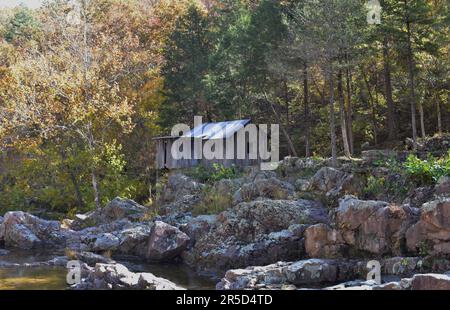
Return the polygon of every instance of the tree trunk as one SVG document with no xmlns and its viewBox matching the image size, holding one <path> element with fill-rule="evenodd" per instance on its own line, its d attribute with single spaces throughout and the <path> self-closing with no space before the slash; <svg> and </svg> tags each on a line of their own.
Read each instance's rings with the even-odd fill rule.
<svg viewBox="0 0 450 310">
<path fill-rule="evenodd" d="M 335 167 L 337 166 L 337 146 L 336 142 L 335 121 L 334 100 L 334 87 L 333 72 L 332 65 L 330 65 L 329 72 L 329 86 L 330 92 L 329 107 L 329 111 L 330 115 L 329 116 L 331 144 L 332 162 L 332 166 Z"/>
<path fill-rule="evenodd" d="M 94 196 L 94 201 L 97 209 L 101 208 L 100 192 L 99 187 L 98 181 L 95 164 L 93 164 L 91 168 L 91 173 L 92 185 Z M 88 126 L 87 130 L 88 134 L 87 136 L 88 140 L 88 145 L 91 157 L 92 158 L 94 158 L 95 153 L 94 138 L 92 131 L 92 124 L 88 122 Z"/>
<path fill-rule="evenodd" d="M 83 70 L 85 101 L 89 102 L 90 98 L 89 89 L 90 87 L 88 77 L 88 72 L 90 65 L 90 58 L 88 34 L 89 34 L 88 28 L 87 11 L 87 5 L 86 1 L 82 1 L 82 13 L 84 25 L 83 26 Z M 94 165 L 91 169 L 92 182 L 92 186 L 94 194 L 94 201 L 97 209 L 101 208 L 100 200 L 100 196 L 95 168 Z M 91 154 L 91 158 L 94 158 L 95 144 L 94 136 L 92 130 L 92 123 L 89 122 L 87 125 L 87 143 Z"/>
<path fill-rule="evenodd" d="M 347 102 L 347 124 L 348 140 L 350 149 L 350 153 L 353 155 L 354 151 L 354 147 L 353 128 L 353 108 L 351 100 L 352 94 L 352 90 L 351 86 L 352 76 L 349 68 L 347 66 L 346 73 L 346 80 Z"/>
<path fill-rule="evenodd" d="M 310 157 L 311 153 L 310 148 L 310 115 L 309 100 L 308 79 L 308 71 L 306 63 L 304 66 L 303 75 L 304 100 L 304 106 L 305 128 L 305 155 L 306 157 Z"/>
<path fill-rule="evenodd" d="M 339 69 L 338 76 L 338 82 L 337 89 L 338 87 L 339 105 L 341 123 L 341 127 L 342 137 L 344 149 L 344 155 L 349 158 L 351 157 L 350 147 L 349 145 L 347 131 L 347 119 L 345 109 L 344 100 L 342 71 L 343 70 Z"/>
<path fill-rule="evenodd" d="M 67 157 L 65 152 L 64 149 L 61 149 L 60 152 L 61 157 L 63 161 L 69 175 L 73 186 L 74 187 L 75 195 L 77 202 L 78 205 L 81 210 L 84 209 L 85 205 L 83 199 L 78 182 L 75 175 L 73 171 L 67 162 Z"/>
<path fill-rule="evenodd" d="M 286 108 L 286 128 L 289 133 L 290 121 L 290 115 L 289 98 L 289 92 L 288 85 L 286 80 L 283 81 L 284 87 L 284 97 Z"/>
<path fill-rule="evenodd" d="M 421 131 L 422 138 L 425 138 L 426 136 L 424 121 L 424 116 L 423 103 L 419 104 L 419 113 L 420 117 Z"/>
<path fill-rule="evenodd" d="M 440 101 L 439 103 L 440 99 L 441 98 L 437 98 L 436 102 L 437 114 L 438 133 L 440 135 L 442 135 L 442 119 L 441 114 Z"/>
<path fill-rule="evenodd" d="M 395 121 L 396 123 L 396 115 L 394 103 L 392 95 L 392 87 L 391 74 L 389 54 L 388 39 L 385 35 L 383 43 L 383 57 L 384 67 L 385 97 L 387 104 L 388 112 L 387 116 L 388 128 L 388 140 L 395 140 L 397 135 Z"/>
<path fill-rule="evenodd" d="M 370 85 L 365 72 L 363 68 L 361 68 L 362 73 L 364 81 L 366 85 L 369 97 L 369 99 L 371 110 L 371 118 L 373 131 L 374 139 L 374 144 L 378 144 L 377 124 L 376 123 L 376 114 L 374 100 L 370 87 Z"/>
<path fill-rule="evenodd" d="M 98 186 L 97 176 L 95 171 L 93 170 L 91 174 L 92 178 L 92 183 L 94 194 L 94 201 L 97 209 L 99 209 L 101 208 L 100 197 Z"/>
<path fill-rule="evenodd" d="M 416 114 L 416 99 L 415 95 L 414 74 L 414 64 L 412 47 L 411 38 L 411 25 L 408 16 L 406 21 L 407 35 L 407 51 L 408 55 L 407 60 L 408 64 L 409 82 L 408 80 L 409 87 L 411 111 L 411 115 L 412 135 L 414 146 L 414 150 L 418 149 L 417 148 L 417 137 Z M 406 0 L 405 3 L 406 6 Z"/>
<path fill-rule="evenodd" d="M 266 100 L 269 104 L 275 116 L 276 120 L 286 139 L 287 140 L 290 152 L 293 156 L 298 157 L 298 155 L 296 151 L 292 141 L 288 133 L 283 125 L 282 126 L 281 120 L 278 113 L 275 108 L 272 102 L 268 99 L 267 95 L 265 95 Z"/>
</svg>

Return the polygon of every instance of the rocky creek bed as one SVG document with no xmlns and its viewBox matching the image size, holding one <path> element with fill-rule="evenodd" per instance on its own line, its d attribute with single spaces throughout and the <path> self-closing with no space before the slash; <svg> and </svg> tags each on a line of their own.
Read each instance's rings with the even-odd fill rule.
<svg viewBox="0 0 450 310">
<path fill-rule="evenodd" d="M 51 250 L 2 250 L 0 257 L 0 290 L 5 289 L 9 290 L 13 289 L 38 290 L 47 289 L 58 290 L 62 290 L 70 288 L 66 282 L 68 257 L 64 256 L 64 252 Z M 134 260 L 129 260 L 120 257 L 116 260 L 111 260 L 117 263 L 123 265 L 130 271 L 136 273 L 150 273 L 158 277 L 170 280 L 181 288 L 194 290 L 201 289 L 209 290 L 215 288 L 217 280 L 204 276 L 199 275 L 188 266 L 178 263 L 171 263 L 155 264 Z"/>
<path fill-rule="evenodd" d="M 82 281 L 70 289 L 301 289 L 306 288 L 339 289 L 450 289 L 450 182 L 448 177 L 441 178 L 436 186 L 414 189 L 403 202 L 364 199 L 365 176 L 384 172 L 389 178 L 391 172 L 370 167 L 371 163 L 379 154 L 368 153 L 365 159 L 352 162 L 344 161 L 337 167 L 329 167 L 327 161 L 309 158 L 285 158 L 276 172 L 248 169 L 240 178 L 220 181 L 206 185 L 184 174 L 174 172 L 170 175 L 158 203 L 159 216 L 148 217 L 148 209 L 129 199 L 116 198 L 104 207 L 86 214 L 78 214 L 74 220 L 52 221 L 46 220 L 25 212 L 9 212 L 0 218 L 0 268 L 5 288 L 22 273 L 26 279 L 34 276 L 37 283 L 59 286 L 61 269 L 69 259 L 82 261 Z M 226 198 L 230 205 L 215 214 L 198 214 L 199 205 L 211 203 L 207 194 L 211 192 Z M 365 281 L 370 260 L 380 261 L 383 285 Z M 40 252 L 30 256 L 16 250 Z"/>
</svg>

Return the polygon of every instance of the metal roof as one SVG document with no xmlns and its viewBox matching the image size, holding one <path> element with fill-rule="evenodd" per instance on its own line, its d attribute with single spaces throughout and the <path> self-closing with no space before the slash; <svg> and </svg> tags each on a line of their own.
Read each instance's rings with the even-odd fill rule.
<svg viewBox="0 0 450 310">
<path fill-rule="evenodd" d="M 214 139 L 226 139 L 230 137 L 243 128 L 249 123 L 250 123 L 250 119 L 240 120 L 228 121 L 212 123 L 205 123 L 200 126 L 198 126 L 193 129 L 188 133 L 183 136 L 184 137 L 197 138 L 201 138 L 205 140 Z"/>
</svg>

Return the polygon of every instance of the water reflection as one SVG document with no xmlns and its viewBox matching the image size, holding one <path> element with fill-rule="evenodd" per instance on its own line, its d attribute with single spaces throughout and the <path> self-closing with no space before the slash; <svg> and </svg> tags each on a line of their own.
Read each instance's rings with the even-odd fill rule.
<svg viewBox="0 0 450 310">
<path fill-rule="evenodd" d="M 61 290 L 67 288 L 66 281 L 66 269 L 63 267 L 43 266 L 39 267 L 11 266 L 11 264 L 20 264 L 40 262 L 44 262 L 53 259 L 54 257 L 64 255 L 62 251 L 51 252 L 11 251 L 4 255 L 0 255 L 0 289 L 13 290 Z M 200 276 L 188 267 L 180 264 L 149 264 L 142 262 L 123 260 L 116 260 L 134 272 L 148 272 L 152 273 L 156 276 L 167 279 L 182 287 L 189 289 L 214 289 L 217 281 L 205 276 Z"/>
</svg>

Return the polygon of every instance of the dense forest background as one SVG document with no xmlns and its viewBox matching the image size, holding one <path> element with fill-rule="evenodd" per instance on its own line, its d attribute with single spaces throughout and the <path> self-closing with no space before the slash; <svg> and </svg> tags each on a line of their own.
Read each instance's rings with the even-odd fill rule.
<svg viewBox="0 0 450 310">
<path fill-rule="evenodd" d="M 450 130 L 449 61 L 449 9 L 447 0 L 381 0 L 381 24 L 367 24 L 367 0 L 203 0 L 49 0 L 37 11 L 22 7 L 0 10 L 0 211 L 42 209 L 71 214 L 101 206 L 115 196 L 129 197 L 142 202 L 150 201 L 155 175 L 153 137 L 169 133 L 172 125 L 179 122 L 192 123 L 195 114 L 209 121 L 251 118 L 254 123 L 280 123 L 287 133 L 281 136 L 282 155 L 335 157 L 340 156 L 357 156 L 363 147 L 404 149 L 407 137 L 413 149 L 426 136 L 441 135 Z"/>
</svg>

